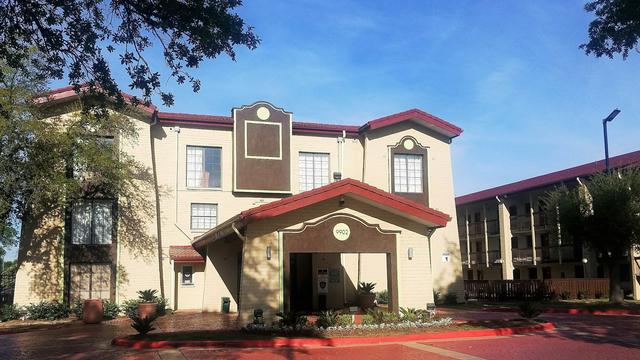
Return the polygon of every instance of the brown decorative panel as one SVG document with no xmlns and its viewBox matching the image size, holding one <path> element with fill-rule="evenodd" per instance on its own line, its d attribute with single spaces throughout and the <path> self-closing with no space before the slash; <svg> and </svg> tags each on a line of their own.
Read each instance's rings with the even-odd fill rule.
<svg viewBox="0 0 640 360">
<path fill-rule="evenodd" d="M 265 102 L 258 102 L 251 105 L 233 109 L 234 131 L 234 192 L 245 192 L 291 193 L 291 166 L 290 143 L 292 120 L 292 114 Z"/>
<path fill-rule="evenodd" d="M 423 146 L 414 138 L 410 136 L 404 136 L 399 142 L 394 145 L 389 147 L 390 163 L 390 188 L 393 193 L 404 197 L 424 205 L 429 206 L 428 191 L 428 148 Z M 403 192 L 395 188 L 395 175 L 396 171 L 395 167 L 394 158 L 396 154 L 420 155 L 422 158 L 422 181 L 421 192 Z"/>
</svg>

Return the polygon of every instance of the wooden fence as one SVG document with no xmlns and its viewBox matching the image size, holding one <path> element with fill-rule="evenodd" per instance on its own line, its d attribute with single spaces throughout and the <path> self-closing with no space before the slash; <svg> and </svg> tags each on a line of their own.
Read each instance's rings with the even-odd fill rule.
<svg viewBox="0 0 640 360">
<path fill-rule="evenodd" d="M 608 296 L 609 290 L 609 279 L 582 279 L 566 278 L 564 279 L 530 280 L 465 280 L 465 298 L 471 299 L 499 301 L 506 300 L 531 300 L 550 299 L 558 297 L 565 297 L 573 299 L 578 298 L 581 296 L 585 298 L 595 298 Z"/>
</svg>

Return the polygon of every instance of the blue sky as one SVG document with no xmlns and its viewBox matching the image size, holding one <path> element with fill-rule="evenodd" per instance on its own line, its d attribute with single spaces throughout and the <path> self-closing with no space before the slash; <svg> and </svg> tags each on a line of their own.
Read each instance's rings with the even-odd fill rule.
<svg viewBox="0 0 640 360">
<path fill-rule="evenodd" d="M 176 94 L 176 104 L 169 111 L 228 115 L 232 107 L 265 99 L 292 112 L 295 120 L 357 125 L 378 117 L 417 107 L 452 122 L 466 130 L 452 145 L 456 196 L 598 159 L 603 157 L 601 119 L 617 106 L 623 111 L 610 127 L 610 151 L 612 155 L 640 149 L 639 102 L 640 54 L 633 52 L 628 60 L 587 57 L 578 47 L 587 38 L 587 27 L 593 16 L 583 11 L 584 1 L 393 1 L 245 1 L 239 12 L 263 40 L 255 51 L 239 48 L 236 63 L 224 57 L 205 63 L 193 73 L 202 80 L 202 90 L 194 95 L 189 88 L 166 80 L 164 88 Z M 152 62 L 159 70 L 164 65 L 158 56 L 152 56 Z M 118 75 L 122 87 L 126 85 L 126 76 Z"/>
<path fill-rule="evenodd" d="M 617 106 L 623 111 L 609 127 L 610 151 L 614 155 L 640 149 L 639 102 L 640 54 L 633 52 L 628 60 L 587 57 L 578 47 L 587 37 L 587 27 L 593 16 L 583 11 L 584 1 L 290 1 L 249 1 L 238 11 L 263 39 L 256 51 L 239 48 L 236 63 L 224 57 L 205 63 L 193 73 L 202 80 L 202 90 L 194 95 L 189 88 L 166 81 L 163 87 L 176 95 L 176 104 L 169 111 L 228 115 L 232 107 L 265 99 L 292 112 L 295 120 L 358 125 L 371 119 L 416 107 L 448 120 L 466 130 L 452 145 L 456 196 L 602 158 L 603 154 L 601 119 Z M 158 70 L 165 69 L 157 51 L 149 59 Z M 120 83 L 125 89 L 127 78 L 116 71 Z M 65 86 L 65 81 L 56 81 L 51 87 Z M 114 71 L 118 63 L 114 58 Z"/>
<path fill-rule="evenodd" d="M 194 74 L 202 80 L 202 90 L 194 95 L 187 86 L 178 86 L 169 80 L 163 86 L 176 94 L 176 104 L 169 111 L 228 115 L 232 107 L 265 99 L 294 112 L 295 120 L 359 125 L 371 119 L 416 107 L 448 120 L 466 130 L 452 145 L 456 196 L 602 158 L 603 154 L 601 119 L 617 106 L 623 111 L 609 127 L 610 153 L 614 155 L 640 149 L 640 54 L 633 52 L 628 60 L 588 57 L 577 47 L 587 39 L 587 27 L 593 16 L 583 11 L 584 1 L 306 1 L 246 0 L 240 13 L 262 38 L 259 48 L 253 51 L 239 48 L 236 63 L 223 57 L 203 64 Z M 163 64 L 157 53 L 149 59 L 160 70 Z M 125 75 L 115 72 L 123 89 L 127 83 Z M 55 81 L 51 87 L 65 86 L 65 81 Z M 114 71 L 119 63 L 114 59 Z"/>
</svg>

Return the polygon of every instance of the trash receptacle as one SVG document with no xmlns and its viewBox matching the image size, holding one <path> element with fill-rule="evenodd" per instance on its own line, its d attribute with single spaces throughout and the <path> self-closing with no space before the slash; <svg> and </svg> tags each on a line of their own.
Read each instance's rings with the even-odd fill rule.
<svg viewBox="0 0 640 360">
<path fill-rule="evenodd" d="M 230 311 L 230 298 L 228 297 L 222 297 L 221 309 L 223 313 L 229 313 Z"/>
</svg>

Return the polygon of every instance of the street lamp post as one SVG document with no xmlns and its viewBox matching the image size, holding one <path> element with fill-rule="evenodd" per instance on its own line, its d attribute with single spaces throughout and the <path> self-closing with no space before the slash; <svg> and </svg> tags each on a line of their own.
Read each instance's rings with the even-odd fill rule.
<svg viewBox="0 0 640 360">
<path fill-rule="evenodd" d="M 609 164 L 608 140 L 607 129 L 607 123 L 612 121 L 620 112 L 620 110 L 618 109 L 614 109 L 606 118 L 602 120 L 603 124 L 604 141 L 605 151 L 605 164 L 606 172 L 608 173 L 610 169 Z"/>
</svg>

